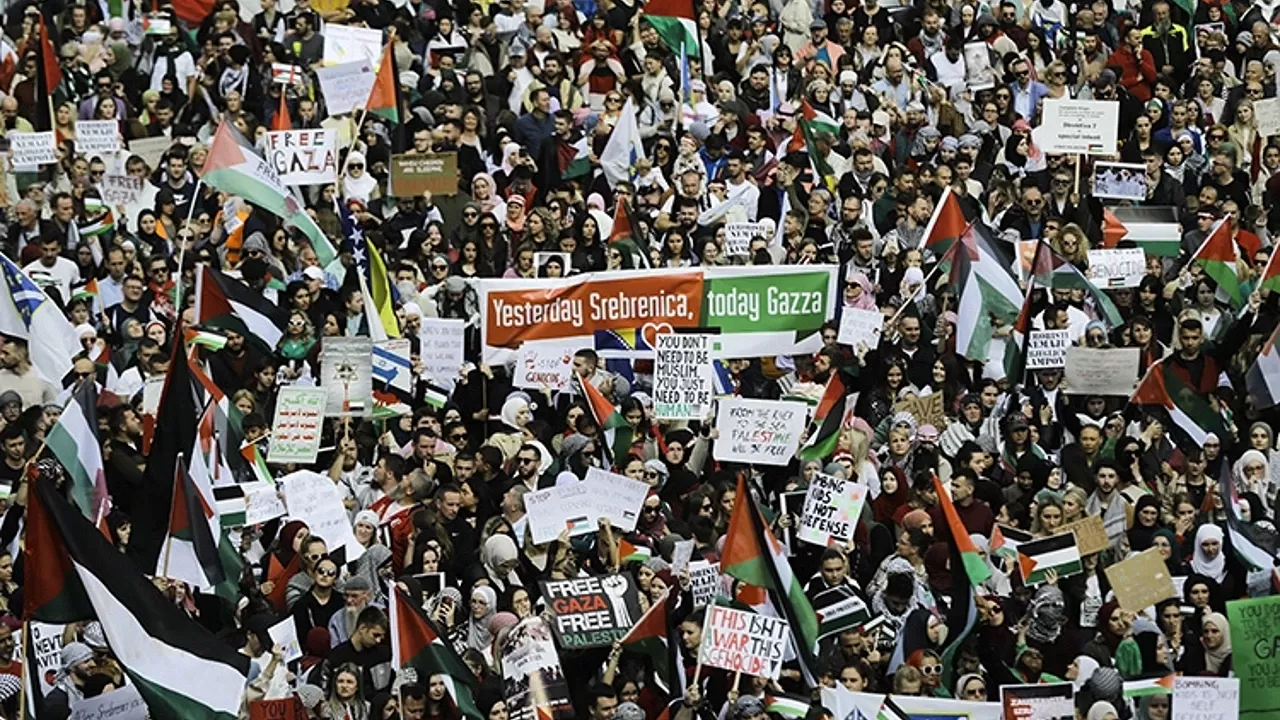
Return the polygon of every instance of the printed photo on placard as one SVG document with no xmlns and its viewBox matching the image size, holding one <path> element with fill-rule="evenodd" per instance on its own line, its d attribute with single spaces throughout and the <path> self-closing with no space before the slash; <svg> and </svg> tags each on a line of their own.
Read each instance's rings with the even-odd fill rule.
<svg viewBox="0 0 1280 720">
<path fill-rule="evenodd" d="M 1114 163 L 1100 162 L 1095 164 L 1092 184 L 1093 196 L 1100 198 L 1139 201 L 1146 199 L 1147 185 L 1145 167 L 1141 164 Z"/>
</svg>

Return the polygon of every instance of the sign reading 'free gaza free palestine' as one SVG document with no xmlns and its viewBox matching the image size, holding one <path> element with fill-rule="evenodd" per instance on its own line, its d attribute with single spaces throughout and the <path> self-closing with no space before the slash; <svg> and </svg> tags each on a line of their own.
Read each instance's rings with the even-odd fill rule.
<svg viewBox="0 0 1280 720">
<path fill-rule="evenodd" d="M 599 273 L 560 279 L 485 279 L 478 281 L 485 362 L 492 363 L 512 360 L 522 343 L 543 340 L 577 340 L 607 356 L 651 355 L 658 334 L 681 328 L 718 328 L 721 347 L 718 357 L 746 357 L 814 352 L 821 347 L 820 326 L 833 315 L 837 296 L 837 265 L 771 267 L 699 267 Z"/>
</svg>

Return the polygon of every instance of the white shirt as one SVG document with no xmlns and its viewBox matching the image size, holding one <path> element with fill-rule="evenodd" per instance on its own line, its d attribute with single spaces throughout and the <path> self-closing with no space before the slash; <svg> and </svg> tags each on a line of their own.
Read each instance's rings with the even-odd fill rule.
<svg viewBox="0 0 1280 720">
<path fill-rule="evenodd" d="M 188 86 L 188 78 L 194 77 L 197 73 L 197 69 L 190 53 L 184 51 L 175 58 L 173 71 L 178 83 L 177 89 L 185 93 Z M 169 58 L 158 54 L 155 59 L 151 75 L 151 87 L 160 89 L 164 77 L 169 71 Z"/>
<path fill-rule="evenodd" d="M 63 257 L 57 257 L 51 267 L 45 265 L 41 258 L 27 265 L 23 270 L 41 289 L 56 289 L 64 302 L 71 300 L 70 288 L 79 282 L 80 278 L 79 268 L 75 263 Z"/>
</svg>

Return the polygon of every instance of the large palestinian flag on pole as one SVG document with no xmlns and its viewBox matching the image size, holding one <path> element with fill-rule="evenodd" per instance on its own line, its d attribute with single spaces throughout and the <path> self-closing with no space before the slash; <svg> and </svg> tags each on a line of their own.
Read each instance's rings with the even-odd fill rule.
<svg viewBox="0 0 1280 720">
<path fill-rule="evenodd" d="M 1186 437 L 1193 445 L 1202 446 L 1209 433 L 1214 433 L 1220 438 L 1228 438 L 1222 417 L 1212 406 L 1209 400 L 1181 380 L 1167 365 L 1165 360 L 1151 365 L 1130 399 L 1130 403 L 1166 413 L 1170 422 L 1166 426 Z"/>
<path fill-rule="evenodd" d="M 1280 404 L 1280 352 L 1275 345 L 1280 337 L 1280 327 L 1278 327 L 1265 342 L 1254 363 L 1246 373 L 1246 385 L 1255 409 L 1264 410 Z"/>
<path fill-rule="evenodd" d="M 692 0 L 650 0 L 644 4 L 643 20 L 651 24 L 657 31 L 663 41 L 672 52 L 679 54 L 684 46 L 688 55 L 695 58 L 700 57 L 701 51 Z"/>
<path fill-rule="evenodd" d="M 50 481 L 37 480 L 29 497 L 25 553 L 26 581 L 23 618 L 63 624 L 97 618 L 113 653 L 146 702 L 151 720 L 237 720 L 249 668 L 249 659 L 181 612 L 153 584 L 56 490 Z"/>
<path fill-rule="evenodd" d="M 420 682 L 424 686 L 432 675 L 442 675 L 450 694 L 458 708 L 465 717 L 477 720 L 486 720 L 473 699 L 473 687 L 476 683 L 475 676 L 449 644 L 445 642 L 429 621 L 414 605 L 402 591 L 396 589 L 389 603 L 389 617 L 393 668 L 414 667 Z"/>
<path fill-rule="evenodd" d="M 86 518 L 96 519 L 107 495 L 101 446 L 97 437 L 97 390 L 93 378 L 82 380 L 74 391 L 57 424 L 49 431 L 46 441 L 50 450 L 67 471 L 71 479 L 70 490 L 71 498 Z"/>
<path fill-rule="evenodd" d="M 737 483 L 737 499 L 731 517 L 721 558 L 722 572 L 755 587 L 769 591 L 774 605 L 788 622 L 803 675 L 809 683 L 816 677 L 813 673 L 814 654 L 819 635 L 819 619 L 804 591 L 800 579 L 795 576 L 783 547 L 770 530 L 753 498 L 748 492 L 743 476 L 739 476 Z"/>
<path fill-rule="evenodd" d="M 288 317 L 280 308 L 246 285 L 218 270 L 203 265 L 196 277 L 195 321 L 197 325 L 206 325 L 235 331 L 250 337 L 256 337 L 272 351 L 283 337 Z"/>
<path fill-rule="evenodd" d="M 956 352 L 970 360 L 985 362 L 989 358 L 990 346 L 994 333 L 993 317 L 1006 325 L 1015 324 L 1026 297 L 1009 271 L 1012 262 L 1003 255 L 978 226 L 971 223 L 951 250 L 951 283 L 958 297 L 956 340 Z"/>
<path fill-rule="evenodd" d="M 1238 262 L 1240 258 L 1239 249 L 1231 236 L 1230 217 L 1225 217 L 1217 221 L 1204 241 L 1191 260 L 1200 262 L 1204 270 L 1217 284 L 1219 288 L 1230 300 L 1232 307 L 1237 308 L 1243 307 L 1246 298 L 1242 290 L 1242 284 Z"/>
<path fill-rule="evenodd" d="M 240 197 L 271 212 L 302 232 L 310 241 L 322 267 L 326 266 L 337 257 L 336 251 L 321 229 L 288 188 L 284 186 L 275 170 L 238 131 L 224 120 L 219 126 L 212 141 L 201 177 L 202 181 L 214 188 Z"/>
</svg>

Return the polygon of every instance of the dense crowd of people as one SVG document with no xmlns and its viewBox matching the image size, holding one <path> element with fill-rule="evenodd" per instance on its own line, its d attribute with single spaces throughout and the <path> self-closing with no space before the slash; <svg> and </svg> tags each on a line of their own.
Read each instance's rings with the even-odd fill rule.
<svg viewBox="0 0 1280 720">
<path fill-rule="evenodd" d="M 1138 680 L 1233 673 L 1227 601 L 1273 594 L 1280 470 L 1268 355 L 1280 310 L 1270 281 L 1280 164 L 1276 112 L 1280 49 L 1267 3 L 1179 2 L 740 0 L 559 0 L 553 3 L 348 0 L 126 2 L 9 3 L 0 71 L 0 114 L 11 150 L 32 133 L 53 132 L 58 162 L 6 168 L 0 194 L 9 299 L 0 299 L 0 482 L 8 495 L 0 535 L 0 692 L 6 717 L 18 718 L 25 653 L 23 523 L 33 483 L 50 482 L 71 497 L 75 471 L 49 440 L 84 382 L 96 385 L 97 430 L 109 502 L 97 519 L 111 542 L 190 619 L 251 659 L 244 703 L 297 696 L 309 716 L 337 720 L 501 720 L 534 717 L 504 689 L 504 642 L 517 624 L 549 612 L 540 581 L 623 572 L 638 586 L 641 613 L 662 606 L 676 670 L 669 677 L 633 645 L 558 650 L 574 716 L 605 720 L 785 717 L 775 697 L 803 698 L 811 719 L 834 716 L 823 689 L 998 704 L 1002 686 L 1070 682 L 1077 719 L 1169 720 L 1172 695 L 1129 693 Z M 715 358 L 721 395 L 827 405 L 834 387 L 846 408 L 832 444 L 772 466 L 717 461 L 715 417 L 674 423 L 654 416 L 654 362 L 578 348 L 567 389 L 517 389 L 513 365 L 486 361 L 482 284 L 498 277 L 563 287 L 564 279 L 641 270 L 659 281 L 689 268 L 783 265 L 825 267 L 837 283 L 816 353 Z M 155 457 L 157 407 L 185 389 L 163 386 L 188 364 L 243 448 L 224 449 L 239 484 L 314 469 L 337 486 L 362 553 L 355 561 L 294 516 L 229 529 L 241 569 L 230 594 L 164 577 L 174 457 Z M 791 652 L 778 680 L 699 666 L 704 617 L 676 545 L 693 540 L 693 560 L 719 561 L 736 511 L 760 507 L 811 607 L 836 594 L 866 606 L 868 619 Z M 318 384 L 329 338 L 408 337 L 413 379 L 388 416 L 325 419 L 320 457 L 312 465 L 265 465 L 281 387 Z M 340 137 L 334 183 L 289 188 L 290 198 L 330 241 L 333 260 L 298 221 L 213 181 L 222 126 L 262 154 L 268 130 L 333 128 Z M 611 528 L 534 544 L 523 498 L 597 467 L 651 486 L 633 532 Z M 41 708 L 64 719 L 83 701 L 136 681 L 105 639 L 101 618 L 61 628 Z M 319 79 L 336 25 L 381 30 L 394 104 L 332 114 Z M 1088 394 L 1070 386 L 1071 366 L 1028 369 L 1017 358 L 1031 330 L 1066 330 L 1073 347 L 1139 351 L 1126 394 Z M 457 700 L 456 679 L 393 668 L 389 605 L 403 592 L 466 664 L 479 716 Z M 802 513 L 783 496 L 805 491 L 818 473 L 860 482 L 870 493 L 852 540 L 823 547 L 791 537 Z M 1060 99 L 1115 103 L 1118 144 L 1113 154 L 1047 153 L 1043 106 Z M 1086 517 L 1101 517 L 1108 546 L 1031 583 L 1011 545 L 1038 540 Z M 1105 569 L 1154 547 L 1179 593 L 1143 611 L 1120 607 Z M 419 326 L 430 318 L 465 320 L 465 364 L 447 375 L 423 371 Z M 390 180 L 396 156 L 455 155 L 457 187 L 404 195 Z M 1089 270 L 1099 248 L 1144 251 L 1141 280 L 1116 287 Z M 236 286 L 224 323 L 195 308 L 209 267 Z M 77 121 L 115 120 L 123 151 L 78 150 Z M 878 344 L 840 342 L 842 318 L 860 310 L 883 315 Z M 954 552 L 970 543 L 984 559 L 986 580 L 972 588 Z M 42 296 L 68 338 L 39 336 L 32 317 Z M 290 660 L 268 630 L 291 618 L 302 656 Z M 246 294 L 283 320 L 271 333 L 247 318 Z M 1094 197 L 1095 162 L 1126 164 L 1096 181 L 1128 199 Z M 641 150 L 619 164 L 610 143 L 625 132 Z M 1128 392 L 1157 375 L 1172 401 Z M 614 426 L 585 395 L 586 384 L 619 414 Z M 977 624 L 957 627 L 953 610 L 973 602 Z M 739 577 L 724 601 L 753 605 Z M 953 502 L 965 539 L 948 520 L 939 487 Z M 1241 523 L 1265 560 L 1241 553 Z M 1185 422 L 1189 402 L 1201 402 L 1211 418 Z M 1115 236 L 1149 221 L 1159 237 Z M 364 238 L 385 269 L 369 271 Z"/>
</svg>

